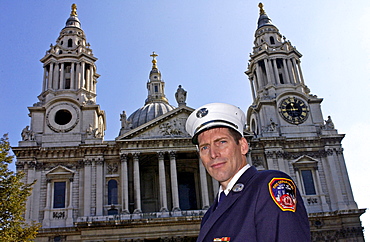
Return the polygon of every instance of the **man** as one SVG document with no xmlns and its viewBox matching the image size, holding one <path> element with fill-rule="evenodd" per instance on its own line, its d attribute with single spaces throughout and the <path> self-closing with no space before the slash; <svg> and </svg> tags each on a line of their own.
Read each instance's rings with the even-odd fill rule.
<svg viewBox="0 0 370 242">
<path fill-rule="evenodd" d="M 243 131 L 245 124 L 245 115 L 240 109 L 232 105 L 219 103 L 211 103 L 196 109 L 189 117 L 186 123 L 186 130 L 192 137 L 193 143 L 197 145 L 200 157 L 204 166 L 209 174 L 220 183 L 219 193 L 214 202 L 202 219 L 198 241 L 231 241 L 235 242 L 258 241 L 310 241 L 310 234 L 308 218 L 302 199 L 292 179 L 284 172 L 268 170 L 264 171 L 258 171 L 247 163 L 246 155 L 249 149 L 248 143 L 243 136 Z"/>
</svg>

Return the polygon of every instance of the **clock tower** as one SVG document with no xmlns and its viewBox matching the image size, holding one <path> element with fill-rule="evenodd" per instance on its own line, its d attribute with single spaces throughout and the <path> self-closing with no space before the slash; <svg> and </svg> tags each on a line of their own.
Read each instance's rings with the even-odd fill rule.
<svg viewBox="0 0 370 242">
<path fill-rule="evenodd" d="M 42 88 L 42 92 L 38 97 L 39 101 L 29 108 L 31 120 L 31 125 L 26 127 L 22 133 L 22 141 L 20 141 L 19 146 L 38 146 L 47 147 L 76 146 L 85 143 L 101 143 L 104 137 L 105 125 L 105 114 L 96 103 L 96 88 L 97 80 L 99 76 L 96 72 L 96 67 L 95 63 L 97 59 L 90 48 L 90 44 L 86 40 L 84 32 L 81 28 L 81 24 L 77 16 L 77 6 L 73 4 L 70 16 L 67 20 L 65 26 L 61 31 L 55 45 L 51 44 L 45 55 L 41 60 L 43 64 L 44 72 Z"/>
<path fill-rule="evenodd" d="M 261 3 L 259 3 L 260 13 L 255 34 L 254 44 L 246 73 L 250 82 L 253 101 L 247 112 L 247 127 L 250 132 L 249 142 L 251 147 L 250 160 L 259 169 L 281 170 L 289 174 L 296 182 L 300 190 L 310 218 L 313 241 L 320 240 L 325 240 L 334 236 L 343 236 L 344 240 L 352 236 L 349 231 L 354 231 L 359 238 L 363 238 L 361 223 L 359 217 L 365 210 L 359 209 L 355 203 L 345 163 L 341 142 L 345 135 L 337 133 L 330 115 L 325 121 L 320 106 L 323 99 L 311 94 L 305 83 L 300 63 L 301 53 L 280 32 L 267 15 Z"/>
</svg>

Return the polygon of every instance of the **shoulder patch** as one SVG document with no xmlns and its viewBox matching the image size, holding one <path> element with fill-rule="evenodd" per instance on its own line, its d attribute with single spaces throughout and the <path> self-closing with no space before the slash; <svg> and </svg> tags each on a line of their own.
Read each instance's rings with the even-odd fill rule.
<svg viewBox="0 0 370 242">
<path fill-rule="evenodd" d="M 296 196 L 296 187 L 294 183 L 291 179 L 285 178 L 273 178 L 269 183 L 269 191 L 272 198 L 279 208 L 283 211 L 290 211 L 295 212 L 296 210 L 296 205 L 297 201 Z"/>
</svg>

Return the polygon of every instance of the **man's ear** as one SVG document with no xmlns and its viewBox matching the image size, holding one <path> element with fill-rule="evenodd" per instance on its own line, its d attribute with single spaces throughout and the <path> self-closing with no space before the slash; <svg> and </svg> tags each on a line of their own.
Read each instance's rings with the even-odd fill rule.
<svg viewBox="0 0 370 242">
<path fill-rule="evenodd" d="M 241 152 L 243 155 L 247 154 L 249 150 L 249 146 L 247 141 L 243 136 L 239 141 L 240 146 L 241 148 Z"/>
</svg>

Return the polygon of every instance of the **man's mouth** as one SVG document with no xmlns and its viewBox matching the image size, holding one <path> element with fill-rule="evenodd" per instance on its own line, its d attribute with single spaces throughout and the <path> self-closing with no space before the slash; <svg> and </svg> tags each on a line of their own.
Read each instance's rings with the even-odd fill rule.
<svg viewBox="0 0 370 242">
<path fill-rule="evenodd" d="M 226 162 L 218 162 L 216 163 L 211 165 L 212 168 L 214 169 L 218 169 L 222 167 L 223 167 Z"/>
</svg>

